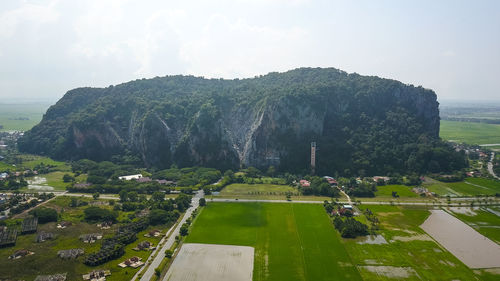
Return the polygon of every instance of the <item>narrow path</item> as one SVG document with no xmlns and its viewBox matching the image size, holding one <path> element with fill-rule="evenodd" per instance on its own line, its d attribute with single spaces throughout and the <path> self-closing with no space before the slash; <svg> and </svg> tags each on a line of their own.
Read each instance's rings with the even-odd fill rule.
<svg viewBox="0 0 500 281">
<path fill-rule="evenodd" d="M 11 217 L 13 219 L 18 218 L 24 214 L 27 213 L 33 209 L 38 207 L 42 206 L 55 198 L 57 197 L 55 196 L 39 204 L 37 204 L 37 205 L 25 210 L 22 212 Z"/>
<path fill-rule="evenodd" d="M 499 178 L 494 172 L 493 167 L 493 161 L 495 157 L 495 153 L 493 152 L 492 151 L 490 161 L 488 163 L 488 170 L 491 175 L 495 178 L 500 180 L 500 176 Z"/>
</svg>

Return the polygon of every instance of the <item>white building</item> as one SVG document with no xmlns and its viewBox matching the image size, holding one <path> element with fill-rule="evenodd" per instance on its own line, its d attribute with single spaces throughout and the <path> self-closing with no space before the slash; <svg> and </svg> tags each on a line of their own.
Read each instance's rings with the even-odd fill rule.
<svg viewBox="0 0 500 281">
<path fill-rule="evenodd" d="M 136 174 L 134 175 L 130 175 L 122 176 L 118 177 L 118 179 L 123 180 L 131 180 L 135 179 L 136 180 L 142 178 L 142 174 Z"/>
</svg>

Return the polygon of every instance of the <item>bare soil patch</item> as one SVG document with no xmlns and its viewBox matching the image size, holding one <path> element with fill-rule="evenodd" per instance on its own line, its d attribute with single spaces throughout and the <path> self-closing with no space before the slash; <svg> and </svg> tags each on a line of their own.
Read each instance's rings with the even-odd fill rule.
<svg viewBox="0 0 500 281">
<path fill-rule="evenodd" d="M 251 281 L 253 273 L 254 251 L 254 247 L 224 245 L 204 244 L 188 243 L 183 245 L 180 251 L 163 280 L 176 281 Z"/>
</svg>

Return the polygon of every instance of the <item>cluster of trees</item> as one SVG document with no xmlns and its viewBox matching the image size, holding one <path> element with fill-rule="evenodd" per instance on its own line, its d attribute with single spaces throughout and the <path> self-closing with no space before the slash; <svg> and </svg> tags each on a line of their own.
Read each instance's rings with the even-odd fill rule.
<svg viewBox="0 0 500 281">
<path fill-rule="evenodd" d="M 336 216 L 333 221 L 333 223 L 336 229 L 340 232 L 342 237 L 347 238 L 355 238 L 359 236 L 365 236 L 369 234 L 368 226 L 358 221 L 351 217 L 341 218 L 340 216 Z"/>
<path fill-rule="evenodd" d="M 128 164 L 117 164 L 109 161 L 105 161 L 97 162 L 87 159 L 82 159 L 77 161 L 71 162 L 72 170 L 77 176 L 80 174 L 85 173 L 88 175 L 87 180 L 89 183 L 98 184 L 104 184 L 108 180 L 117 180 L 119 176 L 130 174 L 136 174 L 141 172 L 134 165 Z"/>
<path fill-rule="evenodd" d="M 20 177 L 18 178 L 10 176 L 8 180 L 0 180 L 0 190 L 17 190 L 23 187 L 29 186 L 28 185 L 28 184 L 24 177 Z"/>
<path fill-rule="evenodd" d="M 199 167 L 188 167 L 180 169 L 175 165 L 172 165 L 172 167 L 168 169 L 153 172 L 152 177 L 154 179 L 165 179 L 177 182 L 177 186 L 191 186 L 202 185 L 200 186 L 211 184 L 216 182 L 223 176 L 219 170 L 213 168 Z"/>
<path fill-rule="evenodd" d="M 367 218 L 371 225 L 371 232 L 373 233 L 377 230 L 379 229 L 379 221 L 378 219 L 368 207 L 364 212 L 366 218 Z"/>
<path fill-rule="evenodd" d="M 300 187 L 300 189 L 304 195 L 313 195 L 333 197 L 337 197 L 339 196 L 339 192 L 337 188 L 329 184 L 326 179 L 316 176 L 307 176 L 303 179 L 309 180 L 310 182 L 310 187 Z"/>
<path fill-rule="evenodd" d="M 51 208 L 41 207 L 40 207 L 28 212 L 33 216 L 38 218 L 38 222 L 40 223 L 55 222 L 58 220 L 58 215 L 56 210 Z"/>
<path fill-rule="evenodd" d="M 341 183 L 345 187 L 345 191 L 348 195 L 356 197 L 375 197 L 375 193 L 377 190 L 377 183 L 376 183 L 371 180 L 359 180 L 355 178 L 351 178 L 347 180 L 343 180 Z"/>
<path fill-rule="evenodd" d="M 109 221 L 116 222 L 117 216 L 118 218 L 118 213 L 115 211 L 110 210 L 102 208 L 95 206 L 90 206 L 84 210 L 84 218 L 85 220 L 90 222 L 101 221 Z"/>
<path fill-rule="evenodd" d="M 438 174 L 431 176 L 435 179 L 444 182 L 457 182 L 462 181 L 465 177 L 466 176 L 465 173 L 459 172 L 456 173 L 447 175 L 444 175 Z"/>
</svg>

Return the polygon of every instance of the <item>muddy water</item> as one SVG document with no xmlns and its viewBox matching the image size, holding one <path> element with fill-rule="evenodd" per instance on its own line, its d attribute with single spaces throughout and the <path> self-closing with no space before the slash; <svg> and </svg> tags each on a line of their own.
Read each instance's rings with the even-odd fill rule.
<svg viewBox="0 0 500 281">
<path fill-rule="evenodd" d="M 41 191 L 45 190 L 45 191 L 49 190 L 53 190 L 55 189 L 51 186 L 48 186 L 47 183 L 47 179 L 44 177 L 40 177 L 36 176 L 32 178 L 34 179 L 27 180 L 28 184 L 28 189 L 33 190 L 41 190 Z"/>
<path fill-rule="evenodd" d="M 421 226 L 427 233 L 470 268 L 487 268 L 500 267 L 500 246 L 486 237 L 482 235 L 466 224 L 443 210 L 432 210 L 430 216 Z"/>
</svg>

